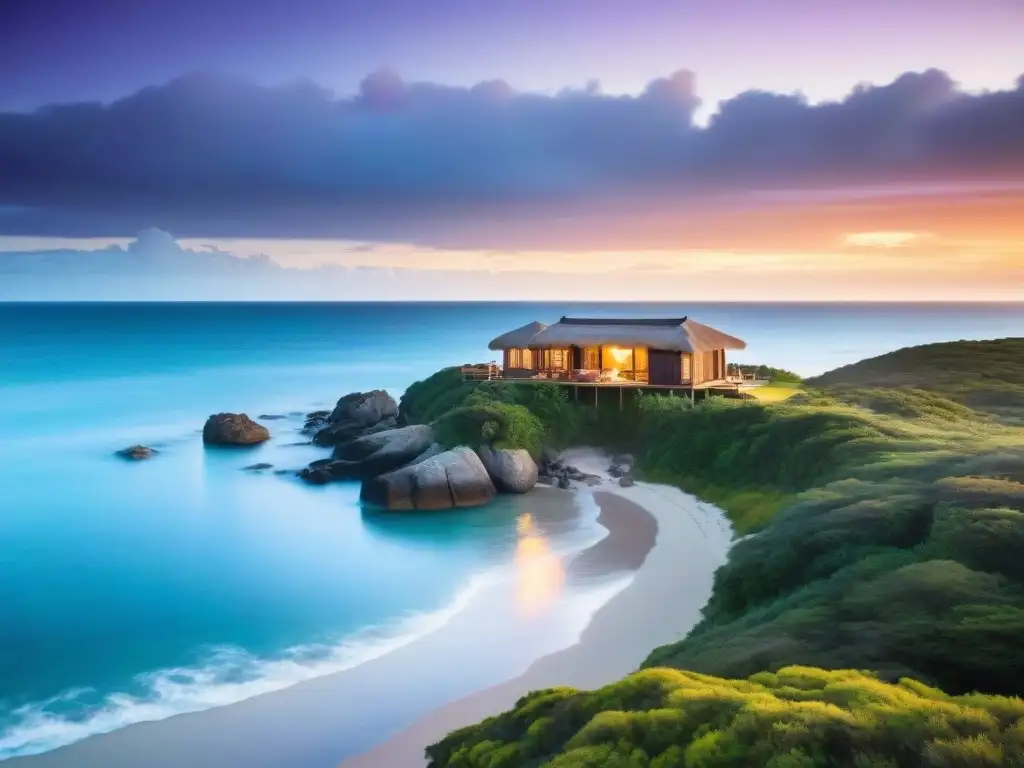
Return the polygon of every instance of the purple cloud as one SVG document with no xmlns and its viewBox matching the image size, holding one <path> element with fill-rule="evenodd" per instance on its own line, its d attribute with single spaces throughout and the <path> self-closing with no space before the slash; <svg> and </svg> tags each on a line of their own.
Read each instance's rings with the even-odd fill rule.
<svg viewBox="0 0 1024 768">
<path fill-rule="evenodd" d="M 309 81 L 273 88 L 211 75 L 189 75 L 112 103 L 55 105 L 32 112 L 0 115 L 0 233 L 117 235 L 155 224 L 183 236 L 329 236 L 359 239 L 431 239 L 445 221 L 503 215 L 522 206 L 564 207 L 619 200 L 657 200 L 810 184 L 843 185 L 998 174 L 1018 178 L 1024 169 L 1024 76 L 1013 91 L 965 94 L 940 70 L 906 74 L 886 86 L 856 88 L 844 101 L 813 105 L 798 96 L 751 91 L 721 103 L 706 128 L 694 123 L 699 102 L 693 74 L 685 71 L 654 81 L 637 96 L 606 96 L 595 86 L 548 95 L 517 92 L 501 80 L 465 88 L 410 82 L 385 69 L 365 77 L 356 96 L 340 99 Z"/>
</svg>

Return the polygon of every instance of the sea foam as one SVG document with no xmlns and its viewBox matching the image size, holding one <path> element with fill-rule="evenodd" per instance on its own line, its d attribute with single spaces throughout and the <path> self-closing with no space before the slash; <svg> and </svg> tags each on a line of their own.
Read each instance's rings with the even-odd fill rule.
<svg viewBox="0 0 1024 768">
<path fill-rule="evenodd" d="M 213 649 L 201 665 L 161 669 L 135 677 L 144 693 L 135 695 L 117 691 L 104 696 L 98 705 L 86 707 L 73 715 L 55 711 L 73 709 L 76 702 L 96 693 L 90 689 L 72 689 L 49 699 L 19 707 L 10 713 L 13 723 L 0 732 L 0 760 L 50 751 L 93 735 L 110 732 L 135 723 L 158 720 L 236 703 L 262 694 L 274 692 L 311 679 L 351 669 L 403 647 L 439 629 L 468 606 L 480 592 L 501 579 L 507 569 L 497 568 L 472 576 L 451 602 L 438 611 L 411 613 L 387 623 L 363 629 L 332 644 L 310 644 L 293 646 L 271 658 L 258 657 L 234 646 Z"/>
</svg>

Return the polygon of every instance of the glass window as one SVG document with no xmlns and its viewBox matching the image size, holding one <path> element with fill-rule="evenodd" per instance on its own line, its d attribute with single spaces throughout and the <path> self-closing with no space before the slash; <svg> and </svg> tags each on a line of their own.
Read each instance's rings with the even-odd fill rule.
<svg viewBox="0 0 1024 768">
<path fill-rule="evenodd" d="M 633 350 L 630 348 L 611 346 L 604 346 L 602 349 L 602 358 L 603 368 L 621 371 L 633 371 Z"/>
<path fill-rule="evenodd" d="M 568 350 L 561 349 L 546 350 L 548 364 L 546 367 L 552 370 L 564 370 L 568 368 L 568 363 L 569 357 Z"/>
<path fill-rule="evenodd" d="M 646 347 L 638 347 L 634 349 L 634 370 L 638 372 L 648 372 L 648 351 Z"/>
<path fill-rule="evenodd" d="M 600 348 L 596 347 L 587 347 L 582 350 L 582 368 L 586 370 L 596 370 L 600 368 Z"/>
<path fill-rule="evenodd" d="M 533 350 L 516 348 L 510 348 L 508 351 L 508 367 L 511 369 L 533 369 L 534 355 Z"/>
</svg>

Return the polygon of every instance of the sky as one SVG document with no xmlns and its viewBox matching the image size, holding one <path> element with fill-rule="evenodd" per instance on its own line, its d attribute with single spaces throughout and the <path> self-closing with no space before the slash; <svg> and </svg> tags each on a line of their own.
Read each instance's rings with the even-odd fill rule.
<svg viewBox="0 0 1024 768">
<path fill-rule="evenodd" d="M 36 0 L 0 3 L 0 72 L 16 75 L 0 78 L 0 299 L 75 298 L 497 298 L 797 300 L 1008 300 L 1024 298 L 1024 14 L 1021 0 L 869 0 L 838 4 L 806 0 L 519 0 L 512 2 L 432 1 L 242 0 Z"/>
</svg>

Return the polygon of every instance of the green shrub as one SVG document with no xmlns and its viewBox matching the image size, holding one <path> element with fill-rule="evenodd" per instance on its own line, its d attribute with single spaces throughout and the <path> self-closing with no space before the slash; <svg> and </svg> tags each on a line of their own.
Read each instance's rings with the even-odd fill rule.
<svg viewBox="0 0 1024 768">
<path fill-rule="evenodd" d="M 484 400 L 457 407 L 441 416 L 433 425 L 438 441 L 443 447 L 450 448 L 461 445 L 473 447 L 489 445 L 495 448 L 527 449 L 533 457 L 539 456 L 544 438 L 544 428 L 540 421 L 524 406 Z"/>
<path fill-rule="evenodd" d="M 560 691 L 550 699 L 541 691 L 521 700 L 515 709 L 454 733 L 426 749 L 431 768 L 488 768 L 499 765 L 545 768 L 645 766 L 652 768 L 744 768 L 751 766 L 881 768 L 1020 765 L 1024 758 L 1024 741 L 1019 723 L 1024 716 L 1024 701 L 980 695 L 953 697 L 909 680 L 894 686 L 860 671 L 789 667 L 747 679 L 725 679 L 688 672 L 654 669 L 641 672 L 593 692 Z M 543 701 L 544 741 L 534 738 L 537 696 Z M 515 754 L 519 763 L 503 762 L 508 754 Z"/>
</svg>

